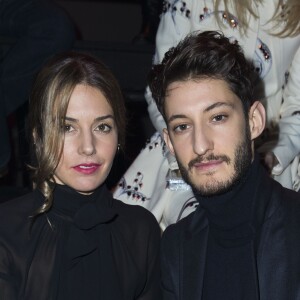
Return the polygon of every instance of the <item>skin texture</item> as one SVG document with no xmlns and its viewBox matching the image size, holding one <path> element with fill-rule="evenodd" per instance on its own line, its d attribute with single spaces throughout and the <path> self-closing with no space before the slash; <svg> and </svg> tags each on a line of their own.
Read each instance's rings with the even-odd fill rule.
<svg viewBox="0 0 300 300">
<path fill-rule="evenodd" d="M 253 159 L 253 140 L 262 132 L 265 122 L 265 110 L 259 101 L 255 102 L 250 108 L 248 121 L 245 117 L 241 100 L 230 89 L 226 81 L 215 79 L 205 79 L 201 80 L 190 80 L 171 83 L 168 88 L 165 104 L 167 123 L 168 129 L 163 130 L 166 143 L 170 150 L 176 157 L 183 177 L 193 188 L 195 192 L 205 196 L 223 193 L 230 189 L 243 175 Z"/>
<path fill-rule="evenodd" d="M 118 141 L 117 130 L 112 109 L 101 91 L 93 87 L 80 84 L 76 86 L 71 96 L 66 115 L 65 122 L 65 138 L 62 156 L 54 175 L 55 179 L 57 183 L 67 185 L 79 192 L 84 194 L 88 194 L 92 192 L 104 182 L 110 171 L 116 151 Z"/>
</svg>

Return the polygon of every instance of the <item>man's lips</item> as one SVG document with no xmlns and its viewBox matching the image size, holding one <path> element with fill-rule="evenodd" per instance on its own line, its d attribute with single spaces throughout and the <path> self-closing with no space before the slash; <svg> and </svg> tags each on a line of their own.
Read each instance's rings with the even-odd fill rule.
<svg viewBox="0 0 300 300">
<path fill-rule="evenodd" d="M 198 170 L 203 171 L 211 171 L 216 168 L 220 166 L 224 161 L 225 160 L 209 160 L 209 161 L 194 163 L 193 166 L 195 168 Z"/>
<path fill-rule="evenodd" d="M 93 163 L 89 163 L 91 164 L 80 164 L 73 167 L 74 170 L 83 174 L 92 174 L 98 170 L 100 168 L 101 164 Z"/>
</svg>

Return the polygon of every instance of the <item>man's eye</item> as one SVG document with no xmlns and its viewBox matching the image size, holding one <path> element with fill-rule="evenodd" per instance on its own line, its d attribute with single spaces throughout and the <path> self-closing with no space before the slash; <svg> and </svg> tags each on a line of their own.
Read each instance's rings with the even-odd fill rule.
<svg viewBox="0 0 300 300">
<path fill-rule="evenodd" d="M 225 115 L 217 115 L 215 116 L 214 116 L 212 120 L 216 122 L 218 122 L 223 121 L 227 119 L 227 116 Z"/>
<path fill-rule="evenodd" d="M 182 125 L 178 125 L 174 127 L 174 131 L 177 132 L 181 132 L 186 130 L 190 127 L 186 124 L 180 124 Z"/>
<path fill-rule="evenodd" d="M 111 126 L 107 124 L 104 123 L 99 125 L 96 127 L 97 132 L 98 131 L 99 131 L 107 133 L 111 131 L 112 130 L 112 126 Z"/>
</svg>

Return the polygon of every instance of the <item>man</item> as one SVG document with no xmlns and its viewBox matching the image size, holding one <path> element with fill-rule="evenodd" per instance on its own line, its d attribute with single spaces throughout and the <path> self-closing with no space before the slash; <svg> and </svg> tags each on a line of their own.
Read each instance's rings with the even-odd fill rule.
<svg viewBox="0 0 300 300">
<path fill-rule="evenodd" d="M 262 133 L 265 123 L 265 109 L 259 101 L 253 101 L 252 92 L 252 68 L 247 62 L 238 44 L 232 43 L 219 32 L 204 32 L 197 35 L 190 35 L 175 47 L 169 50 L 161 64 L 153 67 L 149 77 L 149 84 L 156 103 L 166 122 L 168 128 L 164 130 L 164 139 L 171 152 L 176 156 L 183 178 L 192 188 L 199 205 L 196 211 L 177 223 L 168 227 L 163 235 L 162 246 L 162 284 L 164 292 L 164 299 L 189 300 L 256 300 L 275 300 L 300 299 L 300 199 L 297 193 L 284 188 L 268 176 L 254 151 L 254 140 Z"/>
</svg>

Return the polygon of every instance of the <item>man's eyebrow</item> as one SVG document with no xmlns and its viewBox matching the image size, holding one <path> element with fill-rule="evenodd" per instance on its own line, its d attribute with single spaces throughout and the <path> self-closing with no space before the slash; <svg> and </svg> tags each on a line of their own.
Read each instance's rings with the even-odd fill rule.
<svg viewBox="0 0 300 300">
<path fill-rule="evenodd" d="M 225 102 L 216 102 L 206 108 L 205 108 L 204 112 L 210 112 L 208 111 L 212 110 L 217 107 L 226 106 L 232 108 L 234 108 L 234 104 Z M 183 114 L 175 114 L 177 115 L 172 115 L 167 121 L 167 123 L 169 123 L 176 119 L 185 118 L 187 118 L 187 116 Z"/>
<path fill-rule="evenodd" d="M 217 107 L 226 106 L 232 108 L 234 108 L 234 104 L 226 102 L 217 102 L 207 107 L 204 111 L 205 112 L 207 112 Z"/>
<path fill-rule="evenodd" d="M 101 116 L 94 119 L 94 122 L 96 122 L 111 118 L 112 119 L 114 119 L 114 116 L 110 114 L 102 116 Z M 73 123 L 78 123 L 79 121 L 78 119 L 66 116 L 64 119 L 66 120 L 64 121 L 75 122 Z"/>
<path fill-rule="evenodd" d="M 176 115 L 172 115 L 167 121 L 167 123 L 169 123 L 176 119 L 181 118 L 186 118 L 186 115 L 182 114 L 178 114 Z"/>
</svg>

